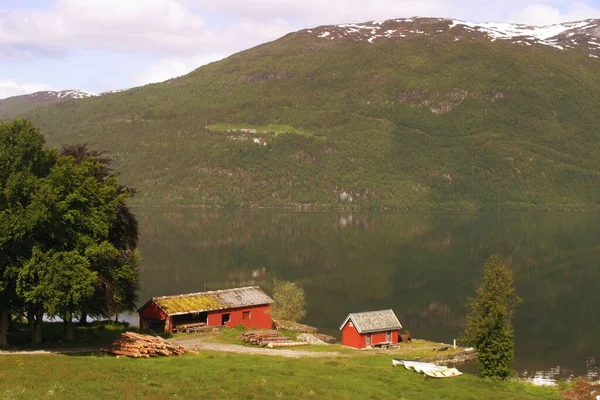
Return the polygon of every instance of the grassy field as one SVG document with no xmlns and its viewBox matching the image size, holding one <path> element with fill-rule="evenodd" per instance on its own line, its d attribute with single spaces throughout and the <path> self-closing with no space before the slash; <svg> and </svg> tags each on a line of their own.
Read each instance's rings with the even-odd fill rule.
<svg viewBox="0 0 600 400">
<path fill-rule="evenodd" d="M 109 398 L 145 398 L 160 399 L 183 398 L 257 399 L 268 398 L 375 399 L 390 397 L 404 399 L 552 399 L 560 398 L 556 389 L 539 388 L 519 382 L 489 382 L 467 374 L 454 379 L 442 380 L 431 379 L 402 368 L 392 368 L 391 357 L 416 358 L 441 354 L 431 349 L 438 344 L 416 339 L 410 345 L 402 344 L 399 349 L 384 352 L 379 350 L 364 351 L 345 348 L 338 344 L 326 346 L 308 346 L 295 349 L 319 352 L 332 351 L 340 353 L 338 357 L 312 358 L 290 358 L 214 352 L 205 352 L 178 357 L 154 359 L 139 359 L 117 358 L 94 352 L 64 355 L 14 355 L 0 356 L 0 399 L 35 399 L 45 397 L 76 399 Z M 127 327 L 115 324 L 97 324 L 78 330 L 79 341 L 71 346 L 105 345 Z M 207 342 L 233 344 L 244 344 L 237 339 L 241 329 L 225 329 L 220 331 L 196 336 Z M 49 339 L 61 324 L 48 324 L 46 331 Z M 60 345 L 60 341 L 51 341 L 41 348 L 51 349 Z M 195 338 L 190 335 L 174 335 L 189 338 Z M 285 332 L 290 336 L 295 336 L 294 332 Z M 453 351 L 449 350 L 443 354 L 451 355 Z"/>
<path fill-rule="evenodd" d="M 499 383 L 485 381 L 468 375 L 446 380 L 434 380 L 401 368 L 392 368 L 390 356 L 362 357 L 356 358 L 292 359 L 276 357 L 214 353 L 207 352 L 196 355 L 187 355 L 176 358 L 146 359 L 118 359 L 107 356 L 0 356 L 0 399 L 24 399 L 52 397 L 69 399 L 122 398 L 182 399 L 189 398 L 250 399 L 299 398 L 338 399 L 525 399 L 556 399 L 560 397 L 556 390 L 539 388 L 517 382 Z"/>
</svg>

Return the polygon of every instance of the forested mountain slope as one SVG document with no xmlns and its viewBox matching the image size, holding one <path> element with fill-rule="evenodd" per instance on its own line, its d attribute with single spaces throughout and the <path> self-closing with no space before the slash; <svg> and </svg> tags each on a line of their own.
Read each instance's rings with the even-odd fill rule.
<svg viewBox="0 0 600 400">
<path fill-rule="evenodd" d="M 336 207 L 422 209 L 528 209 L 595 210 L 600 202 L 600 59 L 600 21 L 591 20 L 547 27 L 484 24 L 478 25 L 452 20 L 419 18 L 322 27 L 300 31 L 200 68 L 190 74 L 166 82 L 102 96 L 62 102 L 25 113 L 45 132 L 51 144 L 87 142 L 93 148 L 109 150 L 122 174 L 123 183 L 139 188 L 138 204 L 255 207 Z"/>
<path fill-rule="evenodd" d="M 24 95 L 15 96 L 5 99 L 0 99 L 0 119 L 7 119 L 13 116 L 29 111 L 38 107 L 70 100 L 86 98 L 95 96 L 97 95 L 77 90 L 64 90 L 62 91 L 42 91 Z"/>
</svg>

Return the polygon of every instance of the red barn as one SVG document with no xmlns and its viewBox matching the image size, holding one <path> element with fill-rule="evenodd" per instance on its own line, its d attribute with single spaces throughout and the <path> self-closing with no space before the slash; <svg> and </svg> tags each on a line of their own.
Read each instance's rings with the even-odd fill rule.
<svg viewBox="0 0 600 400">
<path fill-rule="evenodd" d="M 141 330 L 151 329 L 157 331 L 172 332 L 182 325 L 206 326 L 223 326 L 234 327 L 240 324 L 248 328 L 259 328 L 270 329 L 272 325 L 271 312 L 273 300 L 263 291 L 258 287 L 239 288 L 169 296 L 155 297 L 150 300 L 139 309 L 140 325 Z"/>
<path fill-rule="evenodd" d="M 342 334 L 342 344 L 349 347 L 360 348 L 369 348 L 378 344 L 397 344 L 399 341 L 399 330 L 403 328 L 392 309 L 386 310 L 349 314 L 340 327 Z"/>
</svg>

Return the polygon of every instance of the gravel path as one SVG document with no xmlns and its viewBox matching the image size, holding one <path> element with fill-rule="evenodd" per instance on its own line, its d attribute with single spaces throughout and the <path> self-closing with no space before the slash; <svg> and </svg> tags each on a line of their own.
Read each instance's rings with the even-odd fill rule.
<svg viewBox="0 0 600 400">
<path fill-rule="evenodd" d="M 168 340 L 171 342 L 182 346 L 188 349 L 198 351 L 215 351 L 228 352 L 242 354 L 251 354 L 277 356 L 293 358 L 312 357 L 318 358 L 321 357 L 337 357 L 342 355 L 338 352 L 316 352 L 299 350 L 279 349 L 269 349 L 258 347 L 253 347 L 231 344 L 208 343 L 196 338 L 179 338 Z"/>
</svg>

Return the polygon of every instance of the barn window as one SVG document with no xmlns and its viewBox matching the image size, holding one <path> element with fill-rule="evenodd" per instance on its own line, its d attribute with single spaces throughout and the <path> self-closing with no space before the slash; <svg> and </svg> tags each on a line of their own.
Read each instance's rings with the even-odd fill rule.
<svg viewBox="0 0 600 400">
<path fill-rule="evenodd" d="M 350 328 L 354 327 L 354 326 L 353 322 L 349 322 L 349 326 Z"/>
<path fill-rule="evenodd" d="M 249 320 L 251 316 L 250 311 L 244 311 L 242 314 L 242 320 Z"/>
</svg>

